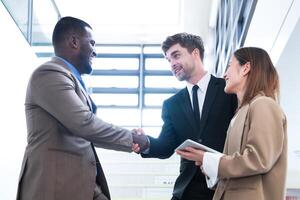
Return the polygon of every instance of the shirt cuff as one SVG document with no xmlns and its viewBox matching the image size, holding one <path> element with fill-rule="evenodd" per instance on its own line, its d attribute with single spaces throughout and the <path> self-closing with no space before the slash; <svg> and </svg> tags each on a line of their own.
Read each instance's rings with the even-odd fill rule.
<svg viewBox="0 0 300 200">
<path fill-rule="evenodd" d="M 218 168 L 220 160 L 223 155 L 224 154 L 218 153 L 205 152 L 204 154 L 203 161 L 202 170 L 206 176 L 206 180 L 208 188 L 211 188 L 215 186 L 215 185 L 218 181 Z"/>
</svg>

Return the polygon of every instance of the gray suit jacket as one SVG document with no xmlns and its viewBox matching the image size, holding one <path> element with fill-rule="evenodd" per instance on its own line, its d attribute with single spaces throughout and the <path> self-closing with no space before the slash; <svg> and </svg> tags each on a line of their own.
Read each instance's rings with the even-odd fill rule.
<svg viewBox="0 0 300 200">
<path fill-rule="evenodd" d="M 92 102 L 88 95 L 82 87 L 80 83 L 61 60 L 57 58 L 53 58 L 52 60 L 42 65 L 34 71 L 28 85 L 25 104 L 25 108 L 28 134 L 27 139 L 28 143 L 25 152 L 20 175 L 17 199 L 28 200 L 83 200 L 93 199 L 93 195 L 96 184 L 96 171 L 98 170 L 97 180 L 106 196 L 110 198 L 105 178 L 96 154 L 93 150 L 91 143 L 95 146 L 104 148 L 130 152 L 133 140 L 131 132 L 103 121 L 96 116 L 92 111 Z"/>
</svg>

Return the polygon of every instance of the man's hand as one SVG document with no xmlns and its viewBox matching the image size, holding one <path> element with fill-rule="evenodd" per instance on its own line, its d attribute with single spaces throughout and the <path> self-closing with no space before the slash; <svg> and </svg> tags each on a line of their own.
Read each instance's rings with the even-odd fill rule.
<svg viewBox="0 0 300 200">
<path fill-rule="evenodd" d="M 147 136 L 145 135 L 144 131 L 140 128 L 136 129 L 134 129 L 132 130 L 133 142 L 132 150 L 137 153 L 140 153 L 144 151 L 149 148 L 149 140 Z"/>
</svg>

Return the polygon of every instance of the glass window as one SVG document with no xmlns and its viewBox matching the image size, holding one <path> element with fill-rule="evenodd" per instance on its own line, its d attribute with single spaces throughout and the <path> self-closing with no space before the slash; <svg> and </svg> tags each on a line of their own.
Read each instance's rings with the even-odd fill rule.
<svg viewBox="0 0 300 200">
<path fill-rule="evenodd" d="M 33 0 L 33 13 L 32 34 L 32 42 L 35 43 L 51 43 L 53 30 L 56 23 L 59 18 L 57 11 L 54 6 L 52 1 L 46 0 L 41 0 L 35 1 Z"/>
<path fill-rule="evenodd" d="M 51 45 L 47 46 L 32 46 L 32 49 L 35 51 L 33 52 L 40 53 L 53 53 L 54 51 L 53 46 L 49 46 Z"/>
<path fill-rule="evenodd" d="M 146 54 L 162 54 L 163 52 L 161 48 L 161 46 L 145 46 L 143 52 Z"/>
<path fill-rule="evenodd" d="M 101 54 L 108 53 L 119 54 L 117 53 L 130 54 L 140 54 L 141 52 L 141 47 L 139 46 L 96 46 L 96 52 Z"/>
<path fill-rule="evenodd" d="M 137 106 L 138 104 L 138 95 L 136 94 L 104 94 L 95 93 L 91 94 L 91 97 L 96 104 L 100 106 Z"/>
<path fill-rule="evenodd" d="M 156 108 L 152 109 L 145 108 L 142 112 L 142 122 L 143 126 L 160 126 L 164 123 L 163 122 L 161 118 L 161 109 Z"/>
<path fill-rule="evenodd" d="M 121 108 L 99 108 L 97 111 L 97 116 L 103 120 L 110 123 L 120 126 L 125 127 L 138 127 L 140 124 L 140 113 L 139 109 Z"/>
<path fill-rule="evenodd" d="M 83 76 L 84 81 L 87 87 L 108 87 L 127 88 L 137 88 L 139 83 L 138 80 L 139 80 L 137 76 L 94 76 L 88 75 L 90 76 Z"/>
<path fill-rule="evenodd" d="M 145 69 L 148 70 L 170 70 L 170 65 L 166 59 L 164 58 L 149 58 L 145 59 Z"/>
<path fill-rule="evenodd" d="M 182 88 L 186 85 L 184 81 L 179 81 L 173 76 L 146 76 L 145 79 L 145 87 L 156 88 Z"/>
<path fill-rule="evenodd" d="M 162 106 L 164 100 L 165 100 L 171 96 L 173 95 L 173 93 L 170 93 L 166 94 L 145 94 L 145 105 L 148 106 Z"/>
<path fill-rule="evenodd" d="M 147 127 L 142 127 L 143 131 L 144 129 L 145 134 L 149 135 L 156 138 L 158 137 L 161 131 L 161 126 L 148 126 L 150 127 L 145 126 Z"/>
<path fill-rule="evenodd" d="M 114 69 L 119 70 L 138 70 L 139 68 L 139 59 L 135 58 L 94 58 L 93 61 L 93 69 L 106 70 L 110 70 Z"/>
<path fill-rule="evenodd" d="M 28 26 L 28 18 L 29 14 L 28 13 L 28 9 L 29 1 L 27 0 L 18 1 L 6 0 L 2 0 L 3 3 L 10 14 L 13 18 L 19 28 L 26 39 L 28 40 L 29 38 L 28 31 L 29 33 Z M 3 23 L 2 21 L 1 24 Z"/>
</svg>

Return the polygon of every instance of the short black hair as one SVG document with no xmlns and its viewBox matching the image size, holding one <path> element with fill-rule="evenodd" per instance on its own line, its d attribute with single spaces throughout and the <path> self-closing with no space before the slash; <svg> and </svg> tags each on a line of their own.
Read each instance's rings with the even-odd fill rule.
<svg viewBox="0 0 300 200">
<path fill-rule="evenodd" d="M 63 41 L 67 35 L 71 32 L 75 32 L 76 33 L 81 34 L 85 33 L 86 30 L 84 29 L 87 27 L 91 29 L 92 29 L 90 25 L 82 20 L 72 17 L 68 16 L 60 19 L 55 26 L 52 37 L 52 42 L 53 46 L 55 46 L 59 43 Z"/>
<path fill-rule="evenodd" d="M 162 44 L 162 49 L 165 55 L 166 53 L 166 51 L 172 46 L 176 44 L 180 44 L 182 47 L 187 48 L 188 52 L 190 53 L 195 49 L 197 48 L 198 49 L 200 53 L 200 57 L 203 62 L 204 54 L 204 47 L 202 39 L 200 36 L 195 35 L 187 33 L 177 33 L 177 34 L 170 36 L 168 36 L 164 42 Z"/>
</svg>

